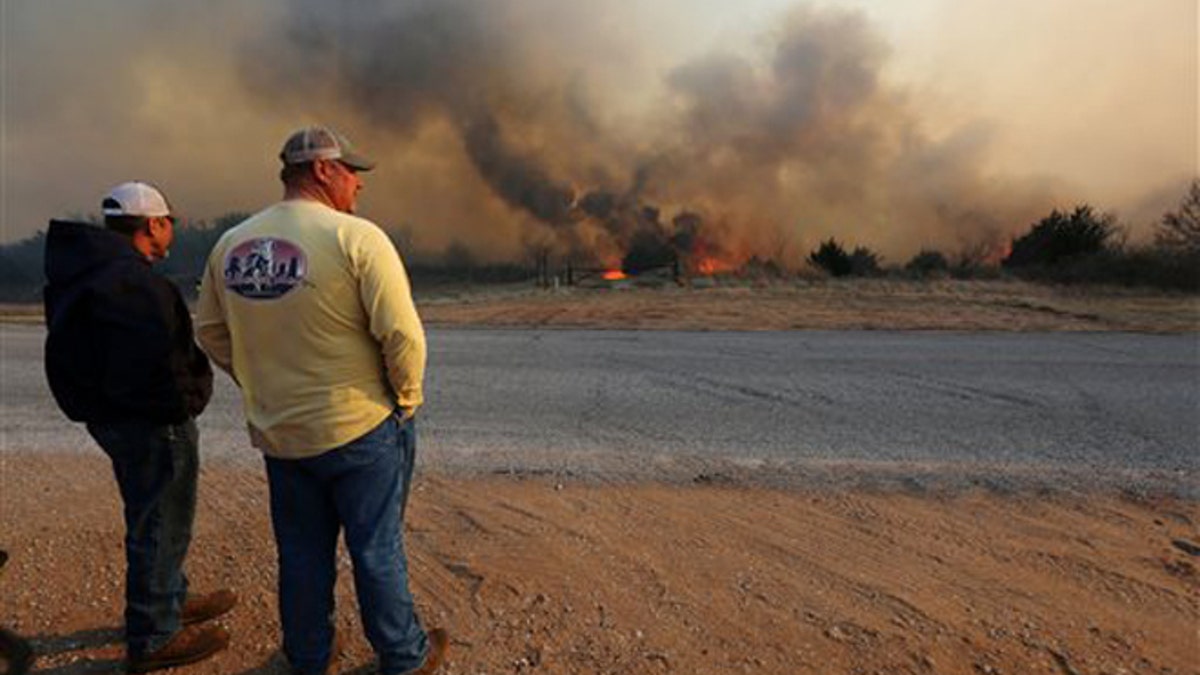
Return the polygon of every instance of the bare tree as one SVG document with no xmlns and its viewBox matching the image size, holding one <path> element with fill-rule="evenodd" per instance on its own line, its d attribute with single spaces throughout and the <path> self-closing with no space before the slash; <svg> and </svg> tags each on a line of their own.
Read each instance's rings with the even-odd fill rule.
<svg viewBox="0 0 1200 675">
<path fill-rule="evenodd" d="M 1156 235 L 1156 242 L 1164 248 L 1192 253 L 1200 253 L 1200 179 L 1194 179 L 1188 191 L 1175 211 L 1165 213 L 1160 221 Z"/>
</svg>

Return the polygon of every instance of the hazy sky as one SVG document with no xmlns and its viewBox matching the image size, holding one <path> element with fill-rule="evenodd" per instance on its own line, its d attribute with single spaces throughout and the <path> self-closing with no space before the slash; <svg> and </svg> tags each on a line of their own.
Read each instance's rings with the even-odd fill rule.
<svg viewBox="0 0 1200 675">
<path fill-rule="evenodd" d="M 1109 209 L 1140 232 L 1177 201 L 1198 170 L 1198 2 L 1194 0 L 829 0 L 807 4 L 777 0 L 599 0 L 584 7 L 545 0 L 448 0 L 421 15 L 436 32 L 408 32 L 398 7 L 434 6 L 422 0 L 321 3 L 297 0 L 0 0 L 0 243 L 28 236 L 59 215 L 94 212 L 108 186 L 135 177 L 157 182 L 185 215 L 205 220 L 232 210 L 255 211 L 279 196 L 276 152 L 291 129 L 317 120 L 332 123 L 381 161 L 363 196 L 362 213 L 389 227 L 408 226 L 417 247 L 438 248 L 458 239 L 487 256 L 509 257 L 546 226 L 500 193 L 470 142 L 482 119 L 498 124 L 500 135 L 485 148 L 576 190 L 625 188 L 668 208 L 694 209 L 745 234 L 740 251 L 757 252 L 772 238 L 799 247 L 844 231 L 899 257 L 923 246 L 963 246 L 978 226 L 994 237 L 1026 229 L 1031 214 L 1084 201 Z M 413 57 L 462 61 L 452 69 L 436 63 L 377 65 L 393 56 L 383 26 L 416 43 L 395 46 Z M 472 95 L 433 82 L 371 82 L 377 72 L 424 78 L 451 77 Z M 790 123 L 780 116 L 816 113 L 801 105 L 805 96 L 822 102 L 820 124 Z M 784 139 L 779 152 L 764 153 L 756 125 L 769 126 Z M 839 67 L 866 81 L 850 92 Z M 819 73 L 805 58 L 833 64 Z M 854 182 L 879 189 L 844 190 Z M 734 168 L 747 182 L 727 180 Z"/>
<path fill-rule="evenodd" d="M 989 125 L 996 137 L 991 159 L 997 170 L 1063 180 L 1078 189 L 1080 197 L 1112 206 L 1131 206 L 1148 191 L 1196 174 L 1200 156 L 1198 148 L 1200 60 L 1198 0 L 828 0 L 812 5 L 860 8 L 874 21 L 892 45 L 891 75 L 917 96 L 932 102 L 921 107 L 931 130 L 973 123 Z M 745 3 L 705 0 L 705 16 L 695 16 L 701 41 L 724 36 L 751 42 L 769 28 L 772 13 L 796 3 L 785 0 L 754 0 Z M 752 9 L 744 15 L 737 8 L 743 4 Z"/>
</svg>

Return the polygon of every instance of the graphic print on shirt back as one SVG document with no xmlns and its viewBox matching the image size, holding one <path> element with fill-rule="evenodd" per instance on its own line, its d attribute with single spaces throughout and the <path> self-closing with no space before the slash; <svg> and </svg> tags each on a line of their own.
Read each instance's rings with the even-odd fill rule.
<svg viewBox="0 0 1200 675">
<path fill-rule="evenodd" d="M 227 289 L 247 299 L 278 299 L 302 283 L 307 273 L 307 259 L 302 249 L 292 242 L 282 239 L 266 237 L 247 240 L 228 250 L 224 260 L 224 282 Z"/>
</svg>

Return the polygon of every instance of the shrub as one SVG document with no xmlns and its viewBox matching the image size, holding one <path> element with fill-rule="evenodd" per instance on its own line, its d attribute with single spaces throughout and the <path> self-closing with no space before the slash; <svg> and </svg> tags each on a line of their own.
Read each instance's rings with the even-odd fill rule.
<svg viewBox="0 0 1200 675">
<path fill-rule="evenodd" d="M 0 301 L 19 302 L 26 302 L 39 299 L 44 280 L 44 261 L 45 233 L 40 231 L 31 237 L 10 244 L 0 245 Z"/>
<path fill-rule="evenodd" d="M 856 276 L 878 276 L 881 272 L 879 263 L 880 257 L 869 249 L 865 247 L 856 247 L 850 257 L 851 275 Z"/>
<path fill-rule="evenodd" d="M 1161 289 L 1195 292 L 1200 289 L 1200 253 L 1175 251 L 1159 247 L 1141 247 L 1126 249 L 1111 249 L 1074 259 L 1055 268 L 1044 268 L 1032 278 L 1067 284 L 1103 284 L 1150 287 Z"/>
<path fill-rule="evenodd" d="M 841 277 L 850 275 L 854 270 L 853 263 L 850 256 L 845 250 L 835 239 L 832 238 L 822 244 L 808 256 L 808 264 L 823 270 L 833 277 Z"/>
<path fill-rule="evenodd" d="M 1190 248 L 1174 239 L 1169 244 L 1160 238 L 1157 246 L 1129 247 L 1119 238 L 1120 231 L 1110 214 L 1097 215 L 1090 206 L 1079 206 L 1070 215 L 1056 211 L 1033 226 L 1028 234 L 1013 240 L 1012 253 L 1001 262 L 1004 267 L 1014 271 L 1023 278 L 1060 283 L 1103 284 L 1150 287 L 1194 292 L 1200 289 L 1200 248 Z M 1197 202 L 1192 206 L 1186 197 L 1176 216 L 1185 219 L 1190 212 L 1189 206 L 1200 207 L 1200 190 L 1196 190 Z"/>
<path fill-rule="evenodd" d="M 1013 240 L 1011 252 L 1001 263 L 1004 268 L 1017 270 L 1025 268 L 1049 267 L 1068 260 L 1104 251 L 1109 241 L 1118 231 L 1112 214 L 1097 214 L 1089 205 L 1080 205 L 1070 214 L 1055 210 L 1048 216 L 1032 226 L 1028 233 Z"/>
<path fill-rule="evenodd" d="M 912 275 L 923 278 L 947 273 L 949 269 L 949 262 L 940 251 L 924 249 L 914 255 L 905 266 L 905 270 Z"/>
<path fill-rule="evenodd" d="M 1188 192 L 1181 201 L 1176 211 L 1165 213 L 1160 221 L 1156 234 L 1156 242 L 1163 248 L 1182 253 L 1200 253 L 1200 179 L 1194 179 L 1191 184 Z"/>
</svg>

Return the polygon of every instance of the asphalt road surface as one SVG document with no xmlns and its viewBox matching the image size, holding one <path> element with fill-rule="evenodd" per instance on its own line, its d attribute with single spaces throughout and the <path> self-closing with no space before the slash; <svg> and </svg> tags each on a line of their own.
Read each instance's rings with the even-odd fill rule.
<svg viewBox="0 0 1200 675">
<path fill-rule="evenodd" d="M 418 419 L 423 463 L 488 471 L 637 472 L 718 465 L 750 468 L 855 463 L 879 466 L 1002 466 L 1034 473 L 1069 468 L 1079 473 L 1149 472 L 1194 482 L 1200 460 L 1200 345 L 1196 335 L 843 332 L 706 333 L 616 331 L 431 329 L 426 405 Z M 41 359 L 42 330 L 37 327 L 0 325 L 1 450 L 95 451 L 91 440 L 58 412 L 43 381 Z M 237 391 L 225 375 L 218 375 L 217 394 L 201 421 L 203 451 L 207 457 L 259 462 L 246 442 Z"/>
</svg>

